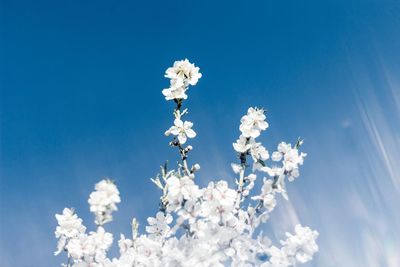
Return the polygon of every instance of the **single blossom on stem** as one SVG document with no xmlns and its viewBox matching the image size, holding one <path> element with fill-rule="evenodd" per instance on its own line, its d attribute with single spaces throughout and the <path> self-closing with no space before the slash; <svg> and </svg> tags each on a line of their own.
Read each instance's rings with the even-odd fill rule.
<svg viewBox="0 0 400 267">
<path fill-rule="evenodd" d="M 113 182 L 109 178 L 101 181 L 95 185 L 95 191 L 91 193 L 88 202 L 90 205 L 90 211 L 94 213 L 96 217 L 95 221 L 97 225 L 102 225 L 108 222 L 112 221 L 112 212 L 117 210 L 116 204 L 121 202 L 121 200 L 119 195 L 119 191 Z"/>
<path fill-rule="evenodd" d="M 199 67 L 197 67 L 186 59 L 185 60 L 177 61 L 174 63 L 173 67 L 168 68 L 166 71 L 165 77 L 169 78 L 172 80 L 180 80 L 184 82 L 193 86 L 197 84 L 198 80 L 202 77 L 202 75 L 199 71 Z"/>
<path fill-rule="evenodd" d="M 264 120 L 266 119 L 265 112 L 263 109 L 261 109 L 250 107 L 248 110 L 247 114 L 242 117 L 241 120 L 240 130 L 245 137 L 251 137 L 256 138 L 260 135 L 261 131 L 265 130 L 269 127 L 268 123 Z"/>
<path fill-rule="evenodd" d="M 162 94 L 165 96 L 166 100 L 183 99 L 187 99 L 186 89 L 183 85 L 178 87 L 173 85 L 172 84 L 170 88 L 163 89 Z"/>
<path fill-rule="evenodd" d="M 189 138 L 193 138 L 197 135 L 196 134 L 192 129 L 193 123 L 189 121 L 183 121 L 179 119 L 175 119 L 174 121 L 174 125 L 169 128 L 165 133 L 166 136 L 172 135 L 177 136 L 178 140 L 180 144 L 185 144 L 188 137 Z"/>
</svg>

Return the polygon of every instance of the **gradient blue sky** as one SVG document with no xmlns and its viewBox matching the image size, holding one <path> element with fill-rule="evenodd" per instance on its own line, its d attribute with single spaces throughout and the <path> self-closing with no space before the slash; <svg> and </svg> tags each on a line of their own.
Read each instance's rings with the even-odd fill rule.
<svg viewBox="0 0 400 267">
<path fill-rule="evenodd" d="M 204 78 L 189 93 L 190 117 L 199 136 L 192 142 L 194 149 L 191 160 L 203 166 L 198 178 L 202 185 L 211 180 L 223 178 L 233 182 L 230 162 L 236 159 L 231 143 L 238 137 L 239 118 L 250 105 L 266 107 L 270 128 L 261 139 L 271 151 L 280 140 L 293 141 L 300 135 L 306 140 L 304 148 L 308 155 L 301 177 L 289 186 L 290 202 L 280 201 L 281 205 L 272 216 L 270 228 L 280 237 L 298 221 L 320 231 L 320 252 L 313 263 L 303 266 L 400 267 L 400 106 L 400 3 L 396 1 L 313 1 L 120 1 L 56 1 L 0 0 L 1 23 L 0 56 L 1 119 L 0 266 L 37 267 L 58 266 L 65 258 L 52 256 L 55 249 L 54 229 L 56 225 L 54 214 L 65 206 L 74 207 L 89 227 L 93 226 L 92 217 L 88 210 L 87 198 L 96 182 L 106 176 L 114 178 L 119 185 L 123 202 L 108 230 L 129 234 L 132 215 L 142 220 L 156 212 L 159 192 L 148 180 L 158 172 L 158 166 L 168 159 L 173 162 L 177 159 L 176 151 L 170 149 L 163 133 L 171 124 L 172 103 L 166 103 L 160 92 L 169 84 L 163 76 L 164 70 L 176 60 L 186 58 L 200 66 Z"/>
</svg>

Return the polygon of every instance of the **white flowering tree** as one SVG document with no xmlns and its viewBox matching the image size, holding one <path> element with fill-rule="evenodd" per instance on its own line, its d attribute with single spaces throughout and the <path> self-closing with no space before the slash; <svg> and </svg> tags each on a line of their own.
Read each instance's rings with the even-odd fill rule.
<svg viewBox="0 0 400 267">
<path fill-rule="evenodd" d="M 199 164 L 189 165 L 188 156 L 193 147 L 187 144 L 188 140 L 196 136 L 192 122 L 185 120 L 188 110 L 183 107 L 189 87 L 196 85 L 201 76 L 200 69 L 186 59 L 174 63 L 173 67 L 167 68 L 165 76 L 170 79 L 170 87 L 161 91 L 166 100 L 175 102 L 173 125 L 165 132 L 165 136 L 171 136 L 170 146 L 178 148 L 180 161 L 175 169 L 168 170 L 166 165 L 162 167 L 158 176 L 151 180 L 161 191 L 160 204 L 155 216 L 147 218 L 146 234 L 138 234 L 138 222 L 133 218 L 131 239 L 121 235 L 119 242 L 120 257 L 111 259 L 107 257 L 107 253 L 113 242 L 113 235 L 105 230 L 104 225 L 112 220 L 112 212 L 117 210 L 117 204 L 121 201 L 117 187 L 111 180 L 106 179 L 97 183 L 89 198 L 90 210 L 95 216 L 96 230 L 88 233 L 73 209 L 65 208 L 62 213 L 55 215 L 58 223 L 55 233 L 58 243 L 56 255 L 65 252 L 67 256 L 67 261 L 63 266 L 86 267 L 177 266 L 248 266 L 281 267 L 292 266 L 310 261 L 314 253 L 319 250 L 315 241 L 319 233 L 307 227 L 295 225 L 294 234 L 286 233 L 286 238 L 277 246 L 259 230 L 260 226 L 267 221 L 277 202 L 277 197 L 281 195 L 287 199 L 285 182 L 295 180 L 299 175 L 299 166 L 303 164 L 306 154 L 298 152 L 302 142 L 299 138 L 294 146 L 284 142 L 280 143 L 270 157 L 268 150 L 256 140 L 269 126 L 266 121 L 265 110 L 251 107 L 241 119 L 239 129 L 241 134 L 233 146 L 238 156 L 238 163 L 232 163 L 233 172 L 238 176 L 235 189 L 229 187 L 228 183 L 223 180 L 209 183 L 206 188 L 200 188 L 196 183 L 195 175 L 200 168 Z M 261 190 L 254 188 L 256 179 L 263 176 Z"/>
</svg>

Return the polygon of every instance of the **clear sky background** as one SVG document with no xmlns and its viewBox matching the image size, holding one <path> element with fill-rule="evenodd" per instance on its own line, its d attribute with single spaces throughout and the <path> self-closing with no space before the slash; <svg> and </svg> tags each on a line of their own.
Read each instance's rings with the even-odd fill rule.
<svg viewBox="0 0 400 267">
<path fill-rule="evenodd" d="M 56 222 L 54 215 L 66 206 L 75 208 L 89 228 L 94 227 L 86 200 L 96 182 L 107 176 L 115 179 L 121 191 L 122 200 L 114 221 L 107 226 L 117 236 L 121 232 L 129 235 L 131 217 L 136 216 L 144 226 L 145 218 L 156 213 L 159 193 L 148 179 L 158 173 L 158 166 L 168 159 L 173 163 L 177 158 L 177 152 L 167 146 L 168 140 L 162 133 L 172 124 L 172 104 L 165 101 L 160 91 L 169 85 L 162 73 L 176 60 L 187 58 L 199 66 L 204 77 L 189 92 L 190 117 L 199 136 L 191 142 L 194 147 L 190 163 L 198 162 L 203 167 L 197 179 L 204 185 L 209 181 L 224 178 L 233 184 L 234 178 L 229 163 L 236 160 L 231 143 L 238 137 L 239 120 L 249 106 L 265 106 L 270 127 L 261 139 L 271 152 L 281 140 L 292 142 L 300 135 L 306 140 L 303 149 L 308 155 L 300 178 L 289 185 L 290 203 L 280 199 L 280 207 L 272 213 L 269 229 L 274 231 L 278 240 L 298 222 L 318 230 L 320 250 L 312 264 L 306 266 L 339 267 L 399 267 L 400 261 L 400 2 L 379 0 L 295 1 L 148 1 L 0 0 L 1 23 L 0 56 L 1 121 L 0 244 L 0 267 L 56 267 L 66 258 L 53 256 L 56 244 L 54 233 Z"/>
</svg>

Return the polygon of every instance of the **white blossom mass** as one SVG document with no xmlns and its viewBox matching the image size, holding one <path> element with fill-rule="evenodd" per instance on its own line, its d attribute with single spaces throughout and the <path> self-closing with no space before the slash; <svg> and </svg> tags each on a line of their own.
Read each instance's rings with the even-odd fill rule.
<svg viewBox="0 0 400 267">
<path fill-rule="evenodd" d="M 286 233 L 286 238 L 274 245 L 271 240 L 260 231 L 260 226 L 267 221 L 277 204 L 279 194 L 287 199 L 286 180 L 290 182 L 299 176 L 299 169 L 307 155 L 299 150 L 303 142 L 299 139 L 293 147 L 290 143 L 281 142 L 271 154 L 257 139 L 269 126 L 266 120 L 266 112 L 263 108 L 250 107 L 247 112 L 241 119 L 239 129 L 241 133 L 233 147 L 238 156 L 238 163 L 232 163 L 233 172 L 238 175 L 236 188 L 231 188 L 225 180 L 210 182 L 204 189 L 196 184 L 196 173 L 201 169 L 199 164 L 188 165 L 188 155 L 194 148 L 189 145 L 185 146 L 189 139 L 196 136 L 192 122 L 182 119 L 188 112 L 182 107 L 190 86 L 196 85 L 202 76 L 197 67 L 186 59 L 174 63 L 173 67 L 167 68 L 165 77 L 170 79 L 170 87 L 161 91 L 166 100 L 173 100 L 176 105 L 174 109 L 174 123 L 164 134 L 171 137 L 170 146 L 179 150 L 180 162 L 175 169 L 168 169 L 167 165 L 162 166 L 159 174 L 151 180 L 161 191 L 160 204 L 155 214 L 147 219 L 146 233 L 139 234 L 137 220 L 133 218 L 131 239 L 121 234 L 118 243 L 120 255 L 110 259 L 107 254 L 113 242 L 113 235 L 105 230 L 105 224 L 113 220 L 112 213 L 117 210 L 117 204 L 121 201 L 119 191 L 113 181 L 106 179 L 96 184 L 95 191 L 90 194 L 88 202 L 95 218 L 96 230 L 88 232 L 73 209 L 65 208 L 62 213 L 55 215 L 58 223 L 55 233 L 58 243 L 55 254 L 66 253 L 66 263 L 62 266 L 73 267 L 126 267 L 139 266 L 148 267 L 161 266 L 165 267 L 186 266 L 190 267 L 225 266 L 238 266 L 286 267 L 308 262 L 318 250 L 316 242 L 318 232 L 299 224 L 295 226 L 294 234 Z M 260 177 L 261 188 L 255 188 L 257 177 Z"/>
</svg>

